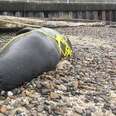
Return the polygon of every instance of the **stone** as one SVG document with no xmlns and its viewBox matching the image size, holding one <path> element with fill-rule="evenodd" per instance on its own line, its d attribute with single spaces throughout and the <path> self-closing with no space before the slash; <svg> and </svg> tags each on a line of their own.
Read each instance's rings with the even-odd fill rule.
<svg viewBox="0 0 116 116">
<path fill-rule="evenodd" d="M 111 102 L 112 101 L 114 103 L 116 103 L 116 92 L 114 91 L 110 91 Z"/>
<path fill-rule="evenodd" d="M 59 94 L 54 92 L 51 92 L 50 95 L 50 99 L 60 99 L 61 98 Z"/>
<path fill-rule="evenodd" d="M 110 110 L 110 104 L 109 103 L 105 103 L 103 107 L 107 110 Z"/>
<path fill-rule="evenodd" d="M 0 94 L 1 96 L 5 96 L 6 94 L 6 92 L 5 91 L 1 91 Z"/>
<path fill-rule="evenodd" d="M 7 94 L 9 97 L 13 96 L 13 92 L 12 91 L 8 91 Z"/>
<path fill-rule="evenodd" d="M 21 92 L 21 89 L 17 88 L 13 89 L 12 91 L 14 95 L 21 94 L 22 90 Z"/>
<path fill-rule="evenodd" d="M 59 90 L 66 91 L 67 90 L 66 86 L 65 86 L 62 84 L 57 86 Z"/>
<path fill-rule="evenodd" d="M 72 66 L 70 62 L 66 60 L 61 61 L 57 66 L 57 69 L 60 70 L 64 70 L 66 68 L 72 68 Z"/>
<path fill-rule="evenodd" d="M 24 90 L 22 93 L 23 96 L 26 96 L 33 97 L 33 91 L 32 90 L 28 91 L 30 90 Z"/>
<path fill-rule="evenodd" d="M 79 80 L 75 80 L 73 83 L 74 89 L 77 90 L 79 86 Z"/>
<path fill-rule="evenodd" d="M 85 112 L 86 112 L 86 116 L 92 116 L 92 114 L 90 113 L 92 113 L 90 109 L 86 109 Z"/>
<path fill-rule="evenodd" d="M 42 113 L 38 113 L 37 116 L 46 116 L 46 114 Z"/>
<path fill-rule="evenodd" d="M 33 116 L 37 116 L 38 112 L 35 110 L 31 110 L 31 115 Z"/>
<path fill-rule="evenodd" d="M 46 105 L 44 106 L 44 110 L 48 112 L 49 113 L 53 112 L 51 111 L 51 107 Z"/>
<path fill-rule="evenodd" d="M 44 108 L 43 109 L 44 106 L 39 105 L 37 108 L 37 110 L 38 112 L 42 112 Z"/>
<path fill-rule="evenodd" d="M 116 104 L 112 104 L 114 105 L 111 105 L 111 109 L 113 114 L 116 115 Z"/>
<path fill-rule="evenodd" d="M 77 107 L 74 107 L 74 111 L 80 115 L 83 113 L 83 109 L 79 106 L 75 106 Z"/>
<path fill-rule="evenodd" d="M 15 109 L 11 111 L 9 115 L 16 116 L 28 116 L 28 110 L 24 107 L 17 107 L 19 108 L 15 108 Z"/>
<path fill-rule="evenodd" d="M 42 89 L 40 90 L 42 95 L 49 95 L 50 91 L 49 89 Z"/>
<path fill-rule="evenodd" d="M 0 107 L 0 113 L 6 113 L 8 110 L 6 106 L 2 105 Z"/>
</svg>

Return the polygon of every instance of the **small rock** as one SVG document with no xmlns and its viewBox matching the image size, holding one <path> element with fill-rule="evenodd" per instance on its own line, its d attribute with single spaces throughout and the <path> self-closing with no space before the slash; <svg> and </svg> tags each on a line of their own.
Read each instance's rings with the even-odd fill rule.
<svg viewBox="0 0 116 116">
<path fill-rule="evenodd" d="M 53 115 L 57 116 L 61 115 L 59 116 L 62 116 L 64 111 L 63 112 L 63 108 L 54 108 L 53 110 L 52 108 L 53 114 Z"/>
<path fill-rule="evenodd" d="M 50 99 L 59 99 L 60 97 L 60 95 L 54 92 L 51 92 L 50 95 Z"/>
<path fill-rule="evenodd" d="M 15 114 L 15 116 L 26 116 L 26 114 L 25 113 L 20 111 L 21 110 L 17 110 Z"/>
<path fill-rule="evenodd" d="M 27 113 L 28 115 L 28 110 L 24 107 L 20 107 L 16 108 L 10 112 L 10 115 L 13 116 L 28 116 Z"/>
<path fill-rule="evenodd" d="M 51 113 L 51 107 L 46 105 L 44 106 L 44 110 L 48 112 L 49 113 Z"/>
<path fill-rule="evenodd" d="M 86 116 L 91 116 L 92 114 L 90 113 L 92 113 L 91 109 L 86 109 Z"/>
<path fill-rule="evenodd" d="M 37 113 L 37 111 L 33 109 L 32 111 L 31 109 L 31 116 L 37 116 L 38 111 Z M 25 115 L 24 114 L 24 116 L 25 116 Z"/>
<path fill-rule="evenodd" d="M 5 96 L 6 92 L 5 91 L 1 91 L 0 95 L 3 96 Z"/>
<path fill-rule="evenodd" d="M 48 114 L 42 113 L 37 113 L 37 115 L 35 116 L 46 116 Z"/>
<path fill-rule="evenodd" d="M 39 105 L 37 108 L 38 113 L 39 112 L 42 112 L 43 110 L 43 105 Z"/>
<path fill-rule="evenodd" d="M 75 106 L 77 107 L 74 107 L 74 111 L 77 113 L 81 115 L 83 113 L 83 109 L 79 106 Z"/>
<path fill-rule="evenodd" d="M 30 91 L 26 90 L 21 93 L 25 96 L 27 96 L 32 97 L 33 95 L 33 91 Z"/>
<path fill-rule="evenodd" d="M 50 89 L 50 82 L 49 81 L 45 81 L 41 83 L 41 86 L 46 88 Z"/>
<path fill-rule="evenodd" d="M 76 96 L 74 95 L 78 95 L 78 92 L 76 91 L 71 91 L 71 95 Z"/>
<path fill-rule="evenodd" d="M 66 86 L 65 86 L 62 84 L 58 86 L 58 89 L 64 91 L 68 90 L 67 89 Z"/>
<path fill-rule="evenodd" d="M 43 89 L 41 90 L 40 90 L 42 95 L 47 95 L 51 92 L 50 91 L 49 89 Z"/>
<path fill-rule="evenodd" d="M 0 106 L 0 113 L 4 113 L 8 111 L 7 107 L 5 106 Z"/>
<path fill-rule="evenodd" d="M 13 96 L 13 92 L 12 91 L 8 91 L 7 95 L 10 97 Z"/>
<path fill-rule="evenodd" d="M 99 102 L 99 98 L 95 97 L 93 99 L 95 103 L 98 103 Z"/>
<path fill-rule="evenodd" d="M 94 113 L 96 110 L 96 108 L 95 107 L 91 107 L 91 106 L 86 109 L 89 110 Z"/>
<path fill-rule="evenodd" d="M 61 81 L 64 83 L 68 83 L 69 81 L 68 82 L 67 78 L 63 77 L 65 78 L 61 78 Z M 60 82 L 60 84 L 61 84 L 61 83 Z"/>
<path fill-rule="evenodd" d="M 113 114 L 116 115 L 116 105 L 111 105 L 111 109 Z"/>
<path fill-rule="evenodd" d="M 91 116 L 92 114 L 91 115 L 91 110 L 87 109 L 86 108 L 82 114 L 82 116 Z"/>
<path fill-rule="evenodd" d="M 110 104 L 109 103 L 105 103 L 103 107 L 107 110 L 110 110 Z"/>
<path fill-rule="evenodd" d="M 37 80 L 36 85 L 37 89 L 41 89 L 42 87 L 40 80 Z"/>
<path fill-rule="evenodd" d="M 21 93 L 22 92 L 21 89 L 17 88 L 16 88 L 12 90 L 13 94 L 16 95 Z"/>
<path fill-rule="evenodd" d="M 79 81 L 77 80 L 73 82 L 74 88 L 76 91 L 78 89 L 79 85 Z"/>
<path fill-rule="evenodd" d="M 110 94 L 112 102 L 116 103 L 116 92 L 112 91 L 110 91 Z"/>
<path fill-rule="evenodd" d="M 69 68 L 73 67 L 72 66 L 70 62 L 66 60 L 61 61 L 57 66 L 58 71 L 59 70 L 63 70 L 68 67 Z"/>
</svg>

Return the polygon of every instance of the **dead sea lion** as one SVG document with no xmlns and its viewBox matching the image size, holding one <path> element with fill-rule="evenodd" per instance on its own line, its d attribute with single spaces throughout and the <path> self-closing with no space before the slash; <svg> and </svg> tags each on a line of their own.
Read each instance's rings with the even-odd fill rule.
<svg viewBox="0 0 116 116">
<path fill-rule="evenodd" d="M 56 31 L 48 28 L 43 28 L 45 27 L 38 29 L 27 30 L 27 32 L 25 31 L 19 32 L 21 33 L 12 39 L 1 49 L 0 54 L 0 90 L 10 90 L 19 86 L 26 82 L 28 82 L 42 73 L 53 69 L 58 63 L 61 57 L 67 57 L 72 55 L 72 50 L 70 42 L 67 40 L 60 34 Z"/>
</svg>

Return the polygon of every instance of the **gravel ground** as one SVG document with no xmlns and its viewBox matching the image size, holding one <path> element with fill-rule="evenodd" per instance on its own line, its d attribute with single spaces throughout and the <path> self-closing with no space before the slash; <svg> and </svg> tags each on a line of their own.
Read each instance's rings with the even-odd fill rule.
<svg viewBox="0 0 116 116">
<path fill-rule="evenodd" d="M 66 35 L 71 41 L 73 46 L 74 52 L 74 56 L 71 58 L 62 60 L 54 70 L 43 74 L 37 78 L 19 88 L 17 88 L 11 91 L 7 92 L 2 91 L 0 97 L 0 116 L 115 116 L 116 114 L 116 43 L 116 29 L 107 27 L 108 26 L 102 27 L 89 27 L 84 26 L 80 27 L 57 28 L 57 30 Z M 7 40 L 10 37 L 6 35 L 1 35 L 0 43 L 1 47 Z"/>
</svg>

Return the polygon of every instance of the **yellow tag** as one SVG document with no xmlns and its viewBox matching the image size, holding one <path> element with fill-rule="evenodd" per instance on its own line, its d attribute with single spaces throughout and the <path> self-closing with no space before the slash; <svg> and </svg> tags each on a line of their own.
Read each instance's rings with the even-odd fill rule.
<svg viewBox="0 0 116 116">
<path fill-rule="evenodd" d="M 72 49 L 68 44 L 63 35 L 57 34 L 56 37 L 54 37 L 50 35 L 49 34 L 49 33 L 44 32 L 40 30 L 38 31 L 44 34 L 48 37 L 50 38 L 48 39 L 55 39 L 58 45 L 59 50 L 60 54 L 61 54 L 65 57 L 67 57 L 72 56 L 73 52 Z"/>
<path fill-rule="evenodd" d="M 72 56 L 72 50 L 65 39 L 64 36 L 60 35 L 56 35 L 55 41 L 56 40 L 57 41 L 59 48 L 64 57 L 67 57 Z"/>
</svg>

